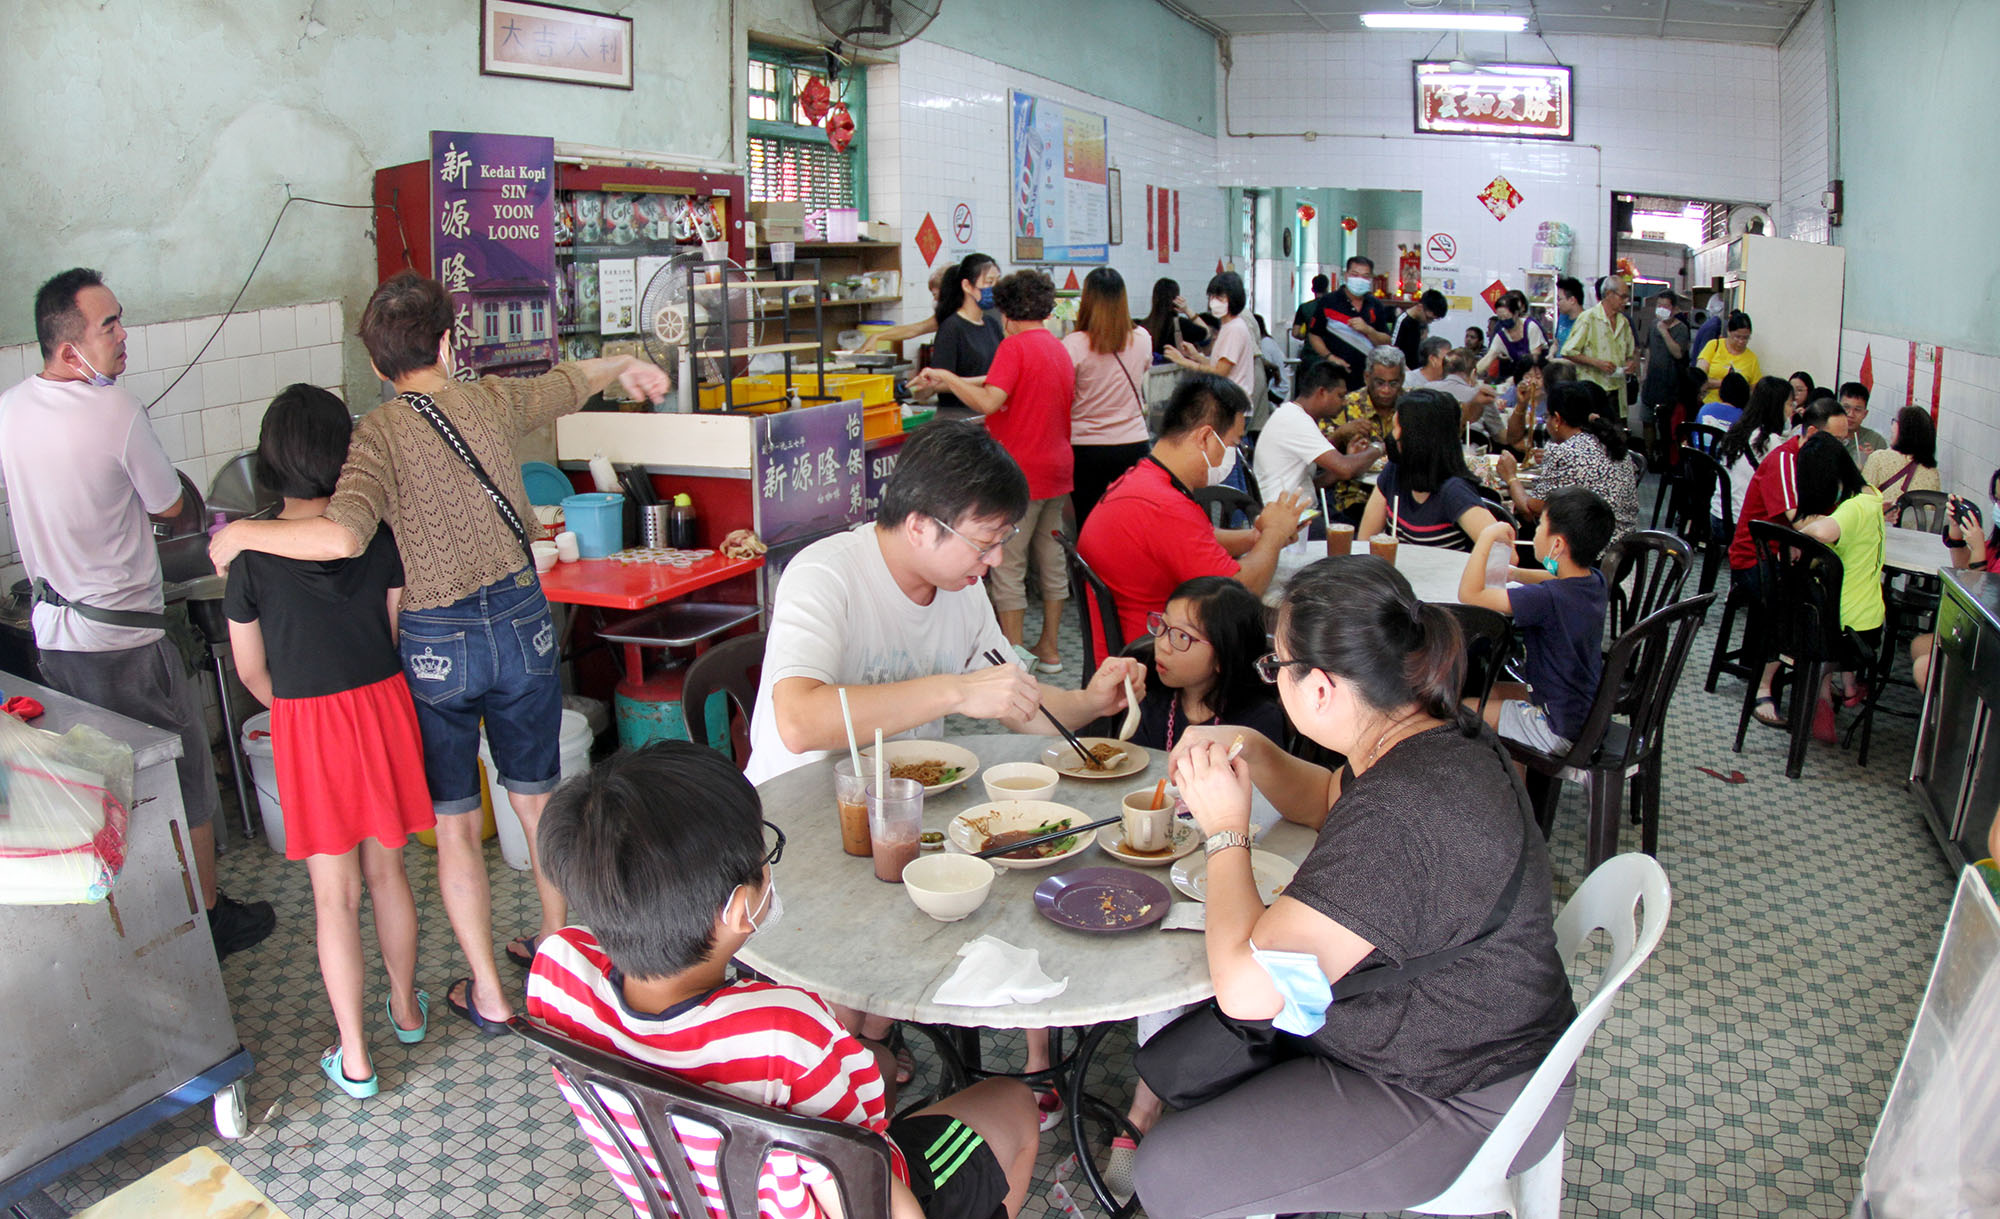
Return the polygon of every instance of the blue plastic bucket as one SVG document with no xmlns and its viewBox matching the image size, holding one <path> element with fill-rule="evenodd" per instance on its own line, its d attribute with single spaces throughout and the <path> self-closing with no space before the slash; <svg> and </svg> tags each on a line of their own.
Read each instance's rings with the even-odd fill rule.
<svg viewBox="0 0 2000 1219">
<path fill-rule="evenodd" d="M 604 558 L 622 549 L 624 495 L 616 493 L 589 492 L 571 495 L 563 499 L 564 528 L 576 534 L 581 558 Z"/>
</svg>

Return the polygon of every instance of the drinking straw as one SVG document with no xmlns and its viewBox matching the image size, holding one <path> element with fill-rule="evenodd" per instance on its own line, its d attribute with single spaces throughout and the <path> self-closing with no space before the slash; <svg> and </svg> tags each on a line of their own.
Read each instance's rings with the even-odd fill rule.
<svg viewBox="0 0 2000 1219">
<path fill-rule="evenodd" d="M 874 756 L 876 775 L 876 788 L 878 795 L 886 798 L 885 785 L 883 734 L 881 728 L 876 728 L 874 735 Z"/>
<path fill-rule="evenodd" d="M 1158 781 L 1150 809 L 1157 810 L 1163 807 L 1164 799 L 1164 791 L 1167 781 L 1164 777 Z"/>
<path fill-rule="evenodd" d="M 1392 540 L 1399 540 L 1398 499 L 1392 496 L 1390 506 L 1391 525 L 1390 534 Z"/>
<path fill-rule="evenodd" d="M 844 687 L 839 687 L 838 694 L 854 773 L 857 778 L 862 778 L 864 774 L 858 749 L 858 745 L 847 692 Z"/>
<path fill-rule="evenodd" d="M 1332 522 L 1332 517 L 1325 487 L 1321 487 L 1318 491 L 1323 521 L 1329 528 Z"/>
</svg>

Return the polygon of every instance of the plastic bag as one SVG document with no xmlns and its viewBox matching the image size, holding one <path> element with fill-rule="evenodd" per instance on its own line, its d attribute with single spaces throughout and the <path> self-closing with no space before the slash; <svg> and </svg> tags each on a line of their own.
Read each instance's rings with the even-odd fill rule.
<svg viewBox="0 0 2000 1219">
<path fill-rule="evenodd" d="M 60 736 L 30 728 L 9 717 L 0 716 L 0 904 L 33 905 L 100 902 L 107 897 L 124 864 L 134 770 L 131 749 L 93 729 L 78 727 Z"/>
</svg>

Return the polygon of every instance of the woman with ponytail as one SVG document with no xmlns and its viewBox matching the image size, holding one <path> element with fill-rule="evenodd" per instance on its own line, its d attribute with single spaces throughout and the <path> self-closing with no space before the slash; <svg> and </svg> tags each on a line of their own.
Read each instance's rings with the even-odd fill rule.
<svg viewBox="0 0 2000 1219">
<path fill-rule="evenodd" d="M 1258 663 L 1299 733 L 1348 759 L 1337 773 L 1293 757 L 1265 737 L 1233 727 L 1190 729 L 1172 752 L 1171 772 L 1207 841 L 1206 951 L 1216 999 L 1161 1030 L 1138 1053 L 1141 1077 L 1172 1106 L 1137 1151 L 1137 1195 L 1153 1219 L 1277 1212 L 1402 1210 L 1437 1195 L 1462 1171 L 1575 1015 L 1567 975 L 1554 943 L 1550 863 L 1530 805 L 1502 746 L 1458 700 L 1466 660 L 1457 622 L 1443 606 L 1420 603 L 1402 574 L 1370 555 L 1323 559 L 1294 579 L 1280 608 L 1273 651 Z M 1318 840 L 1292 880 L 1269 908 L 1258 897 L 1248 847 L 1253 786 L 1287 819 L 1317 829 Z M 1565 1086 L 1521 1151 L 1521 1162 L 1537 1161 L 1561 1134 L 1573 1092 Z"/>
<path fill-rule="evenodd" d="M 1614 552 L 1625 534 L 1636 527 L 1638 513 L 1638 468 L 1629 460 L 1625 426 L 1610 414 L 1610 400 L 1601 389 L 1583 381 L 1553 387 L 1549 392 L 1548 430 L 1550 439 L 1541 473 L 1524 483 L 1510 457 L 1503 456 L 1500 465 L 1514 508 L 1524 521 L 1540 519 L 1546 500 L 1553 492 L 1570 486 L 1591 490 L 1612 507 L 1617 526 L 1607 553 Z"/>
</svg>

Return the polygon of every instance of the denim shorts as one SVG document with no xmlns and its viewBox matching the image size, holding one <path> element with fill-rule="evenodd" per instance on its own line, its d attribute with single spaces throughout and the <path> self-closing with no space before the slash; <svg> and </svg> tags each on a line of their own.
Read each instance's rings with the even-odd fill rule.
<svg viewBox="0 0 2000 1219">
<path fill-rule="evenodd" d="M 402 611 L 398 618 L 399 646 L 422 737 L 426 777 L 434 810 L 439 816 L 471 812 L 480 807 L 477 751 L 482 720 L 499 781 L 510 792 L 525 795 L 545 794 L 558 786 L 561 695 L 557 672 L 559 656 L 550 609 L 533 572 L 525 568 L 442 608 Z"/>
</svg>

